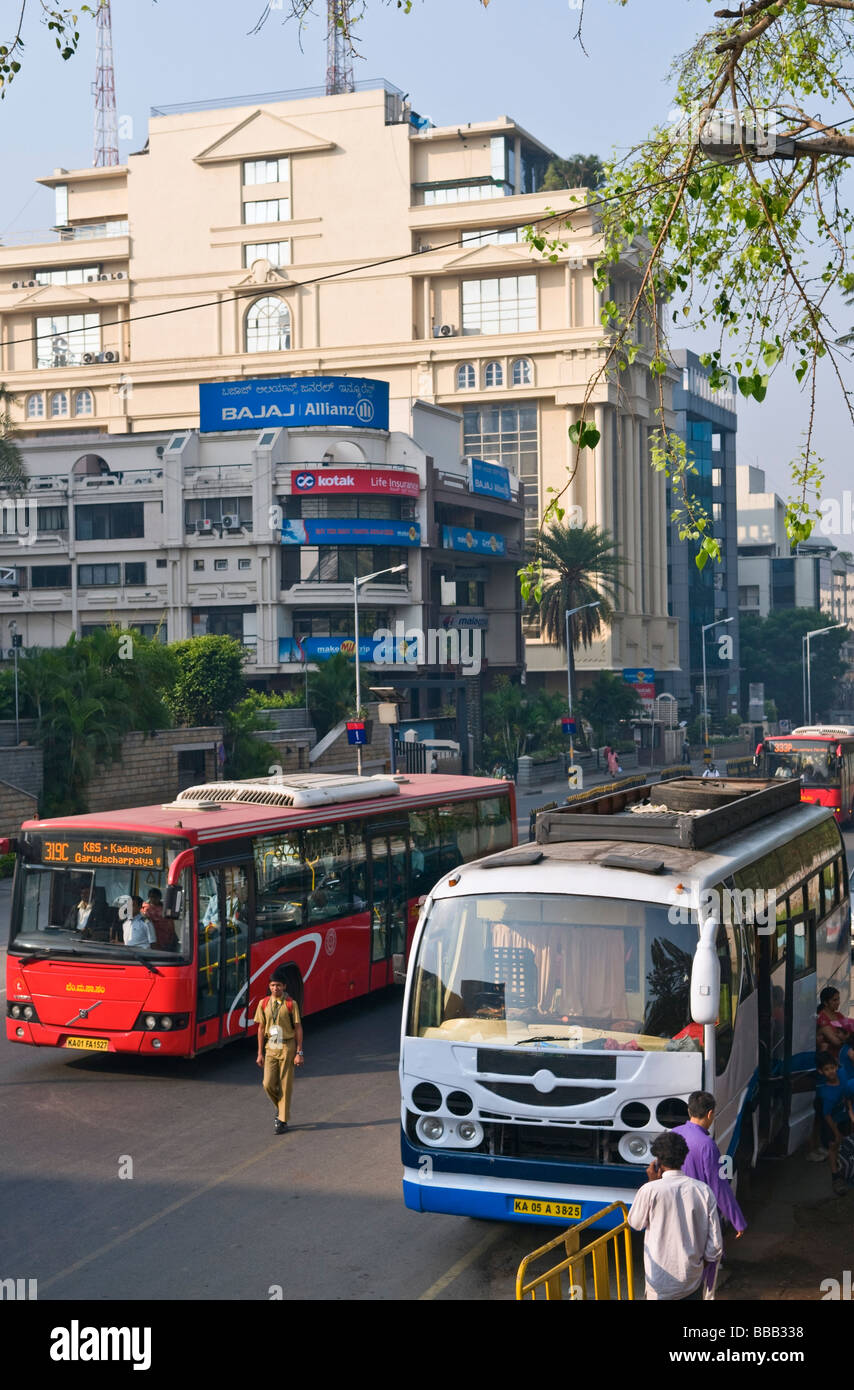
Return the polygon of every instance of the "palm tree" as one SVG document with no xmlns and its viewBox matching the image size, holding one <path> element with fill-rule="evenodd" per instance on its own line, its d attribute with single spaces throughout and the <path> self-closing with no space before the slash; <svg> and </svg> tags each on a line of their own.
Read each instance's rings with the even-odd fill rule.
<svg viewBox="0 0 854 1390">
<path fill-rule="evenodd" d="M 0 383 L 0 490 L 14 495 L 25 491 L 26 487 L 27 474 L 14 437 L 14 428 L 10 408 L 16 399 L 13 393 L 9 392 L 4 383 Z"/>
<path fill-rule="evenodd" d="M 626 588 L 620 574 L 626 561 L 616 552 L 615 543 L 609 532 L 595 525 L 572 527 L 563 522 L 555 522 L 540 536 L 537 554 L 543 565 L 543 588 L 540 610 L 542 634 L 547 641 L 566 649 L 566 611 L 581 608 L 570 620 L 571 634 L 571 649 L 568 655 L 571 677 L 575 677 L 573 649 L 578 645 L 588 647 L 612 618 L 620 593 Z M 581 606 L 599 603 L 597 608 Z"/>
</svg>

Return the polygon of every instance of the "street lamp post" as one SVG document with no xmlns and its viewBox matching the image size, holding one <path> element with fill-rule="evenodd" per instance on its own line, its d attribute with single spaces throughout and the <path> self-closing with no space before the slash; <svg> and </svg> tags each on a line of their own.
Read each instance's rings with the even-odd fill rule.
<svg viewBox="0 0 854 1390">
<path fill-rule="evenodd" d="M 810 657 L 810 638 L 818 637 L 836 629 L 847 627 L 848 623 L 842 622 L 837 624 L 808 632 L 802 640 L 802 662 L 803 664 L 804 643 L 806 650 L 805 673 L 805 689 L 806 693 L 805 708 L 805 717 L 807 726 L 812 723 L 811 705 L 811 680 Z"/>
<path fill-rule="evenodd" d="M 565 612 L 567 659 L 568 714 L 572 720 L 572 695 L 571 672 L 571 660 L 572 652 L 570 630 L 570 619 L 574 614 L 589 608 L 597 608 L 601 606 L 601 601 L 581 605 Z M 570 728 L 570 766 L 574 766 L 574 736 Z"/>
<path fill-rule="evenodd" d="M 734 621 L 734 617 L 730 617 L 702 626 L 702 659 L 703 681 L 703 705 L 704 727 L 704 753 L 708 751 L 709 745 L 708 712 L 707 684 L 706 649 L 706 632 L 720 625 L 724 625 Z"/>
<path fill-rule="evenodd" d="M 387 574 L 397 573 L 408 569 L 405 563 L 379 571 L 374 572 L 362 577 L 354 577 L 354 614 L 355 636 L 355 667 L 356 689 L 356 717 L 358 721 L 361 705 L 360 699 L 359 618 L 359 586 Z M 362 777 L 362 762 L 361 745 L 357 743 L 357 775 Z"/>
<path fill-rule="evenodd" d="M 20 643 L 17 633 L 17 622 L 13 618 L 9 623 L 9 628 L 12 639 L 14 667 L 15 709 L 16 735 L 16 746 L 20 744 L 19 709 L 18 659 L 18 650 Z"/>
</svg>

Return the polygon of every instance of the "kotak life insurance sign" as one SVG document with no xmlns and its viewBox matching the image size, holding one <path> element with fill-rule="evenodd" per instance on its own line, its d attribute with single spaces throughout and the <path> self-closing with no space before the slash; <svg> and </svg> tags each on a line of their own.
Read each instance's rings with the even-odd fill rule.
<svg viewBox="0 0 854 1390">
<path fill-rule="evenodd" d="M 371 468 L 330 468 L 324 469 L 305 469 L 295 468 L 290 475 L 290 491 L 292 495 L 312 495 L 317 496 L 371 494 L 417 499 L 419 495 L 420 485 L 417 474 L 393 469 Z"/>
</svg>

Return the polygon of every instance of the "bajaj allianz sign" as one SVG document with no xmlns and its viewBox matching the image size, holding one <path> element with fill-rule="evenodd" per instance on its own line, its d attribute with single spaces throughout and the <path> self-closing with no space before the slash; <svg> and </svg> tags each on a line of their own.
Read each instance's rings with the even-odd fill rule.
<svg viewBox="0 0 854 1390">
<path fill-rule="evenodd" d="M 249 430 L 264 427 L 346 426 L 387 430 L 389 423 L 389 388 L 386 382 L 350 377 L 319 376 L 292 378 L 269 378 L 200 384 L 200 433 L 212 433 L 233 430 Z"/>
</svg>

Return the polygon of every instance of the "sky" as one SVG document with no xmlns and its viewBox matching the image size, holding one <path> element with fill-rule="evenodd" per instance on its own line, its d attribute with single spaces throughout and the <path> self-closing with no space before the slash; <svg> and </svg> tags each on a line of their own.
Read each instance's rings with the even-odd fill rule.
<svg viewBox="0 0 854 1390">
<path fill-rule="evenodd" d="M 594 152 L 604 156 L 633 145 L 651 125 L 666 120 L 673 104 L 668 71 L 672 57 L 687 49 L 712 12 L 705 0 L 632 0 L 624 7 L 611 0 L 586 0 L 582 48 L 575 38 L 579 15 L 575 0 L 492 0 L 486 11 L 476 0 L 415 0 L 410 15 L 378 0 L 369 0 L 367 17 L 360 26 L 356 78 L 386 78 L 409 94 L 413 107 L 440 125 L 509 115 L 559 153 Z M 111 0 L 121 159 L 145 143 L 150 106 L 318 86 L 325 80 L 325 22 L 320 15 L 300 32 L 294 21 L 283 22 L 291 0 L 281 0 L 257 36 L 250 33 L 265 8 L 264 0 Z M 95 40 L 93 21 L 82 15 L 78 55 L 63 64 L 44 25 L 39 22 L 40 0 L 27 0 L 25 64 L 0 106 L 0 156 L 4 173 L 0 210 L 0 239 L 22 240 L 53 222 L 53 195 L 32 182 L 60 167 L 88 167 L 93 159 Z M 739 409 L 739 461 L 765 467 L 771 487 L 788 497 L 788 462 L 798 453 L 808 414 L 806 399 L 790 375 L 779 374 L 762 405 L 746 401 Z M 851 423 L 828 368 L 820 380 L 815 447 L 825 461 L 825 493 L 839 498 L 854 485 L 851 463 Z M 717 344 L 681 334 L 677 344 L 702 351 Z M 11 8 L 5 4 L 0 22 L 4 43 Z M 840 332 L 854 324 L 854 308 L 850 322 L 842 310 Z"/>
</svg>

